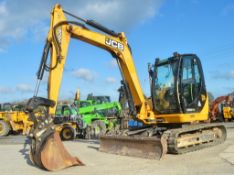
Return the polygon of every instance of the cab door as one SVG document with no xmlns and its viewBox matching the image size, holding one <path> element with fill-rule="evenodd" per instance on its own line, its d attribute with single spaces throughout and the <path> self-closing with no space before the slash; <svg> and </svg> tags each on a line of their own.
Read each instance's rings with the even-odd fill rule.
<svg viewBox="0 0 234 175">
<path fill-rule="evenodd" d="M 206 99 L 206 91 L 203 73 L 201 65 L 199 58 L 195 55 L 183 55 L 182 57 L 182 61 L 180 75 L 180 94 L 181 106 L 184 113 L 193 113 L 201 111 L 205 103 L 204 96 Z"/>
</svg>

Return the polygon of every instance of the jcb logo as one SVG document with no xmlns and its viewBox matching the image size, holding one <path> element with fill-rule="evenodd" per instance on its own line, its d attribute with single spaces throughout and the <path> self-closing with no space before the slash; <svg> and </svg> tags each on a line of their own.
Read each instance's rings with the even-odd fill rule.
<svg viewBox="0 0 234 175">
<path fill-rule="evenodd" d="M 106 38 L 105 43 L 105 44 L 118 49 L 122 51 L 124 50 L 124 45 L 123 44 L 109 38 Z"/>
</svg>

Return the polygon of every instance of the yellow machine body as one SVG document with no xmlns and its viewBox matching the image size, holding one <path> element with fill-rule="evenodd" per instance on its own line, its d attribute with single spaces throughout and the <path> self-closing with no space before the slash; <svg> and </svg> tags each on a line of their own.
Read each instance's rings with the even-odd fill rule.
<svg viewBox="0 0 234 175">
<path fill-rule="evenodd" d="M 198 145 L 203 149 L 205 142 L 209 146 L 223 142 L 226 137 L 226 130 L 222 125 L 212 124 L 194 125 L 198 123 L 204 122 L 208 120 L 208 96 L 205 88 L 203 72 L 201 72 L 201 85 L 203 89 L 199 90 L 199 96 L 196 96 L 198 102 L 192 107 L 186 107 L 186 99 L 180 97 L 183 91 L 184 94 L 188 93 L 195 94 L 193 84 L 186 84 L 186 82 L 175 80 L 176 84 L 172 95 L 169 95 L 170 98 L 178 98 L 177 105 L 180 107 L 174 112 L 160 112 L 156 109 L 159 100 L 163 106 L 170 106 L 166 98 L 165 92 L 163 90 L 163 86 L 161 90 L 163 94 L 155 98 L 155 89 L 151 89 L 152 94 L 149 99 L 145 98 L 135 67 L 130 47 L 124 32 L 116 33 L 98 24 L 91 20 L 85 20 L 75 16 L 63 10 L 59 4 L 56 4 L 51 14 L 51 21 L 45 47 L 50 49 L 50 62 L 46 69 L 49 71 L 48 86 L 48 99 L 35 96 L 30 102 L 40 103 L 44 103 L 48 110 L 47 120 L 36 123 L 33 132 L 33 138 L 31 153 L 32 161 L 38 166 L 45 169 L 53 171 L 76 165 L 84 165 L 80 160 L 70 156 L 61 145 L 61 141 L 56 133 L 54 124 L 50 122 L 55 114 L 64 68 L 66 61 L 70 39 L 74 38 L 110 52 L 117 62 L 125 85 L 126 92 L 128 92 L 129 107 L 131 117 L 147 126 L 153 126 L 150 130 L 144 129 L 139 131 L 137 137 L 131 137 L 131 131 L 128 135 L 114 136 L 108 136 L 101 137 L 101 143 L 100 150 L 106 152 L 115 153 L 123 155 L 151 158 L 156 156 L 160 157 L 167 152 L 168 147 L 170 152 L 179 153 L 191 151 L 191 149 Z M 201 67 L 199 59 L 194 54 L 184 55 L 177 54 L 168 61 L 155 63 L 155 68 L 163 68 L 173 62 L 179 65 L 172 67 L 182 71 L 188 69 L 187 61 L 192 61 L 193 67 Z M 42 80 L 44 68 L 47 61 L 43 61 L 47 52 L 45 48 L 38 75 L 38 80 Z M 157 126 L 162 124 L 167 128 L 163 135 L 154 135 L 158 132 Z M 68 21 L 65 16 L 65 13 L 77 19 L 82 22 Z M 84 23 L 97 29 L 103 32 L 93 31 L 85 26 Z M 53 146 L 60 145 L 57 151 L 51 152 L 46 149 L 52 149 Z M 56 162 L 59 151 L 65 154 Z M 158 69 L 154 69 L 155 71 L 149 74 L 156 76 Z M 180 76 L 175 77 L 177 79 L 185 75 L 180 72 Z M 192 127 L 181 128 L 182 124 Z M 28 109 L 33 109 L 32 103 Z M 155 81 L 159 80 L 160 76 L 158 75 L 158 79 L 153 79 Z M 150 82 L 155 86 L 157 82 Z M 173 126 L 179 127 L 171 130 Z M 172 143 L 176 145 L 167 146 Z M 191 78 L 193 81 L 196 77 Z M 183 102 L 184 106 L 180 106 Z M 183 90 L 188 88 L 188 91 Z M 200 69 L 195 71 L 202 71 Z M 186 85 L 186 87 L 181 86 Z"/>
<path fill-rule="evenodd" d="M 234 117 L 234 109 L 231 107 L 223 107 L 223 113 L 224 119 L 233 119 Z"/>
<path fill-rule="evenodd" d="M 0 112 L 0 120 L 4 121 L 10 128 L 11 129 L 5 133 L 4 131 L 4 127 L 2 127 L 2 132 L 4 132 L 5 134 L 3 135 L 8 135 L 10 131 L 21 132 L 25 135 L 25 134 L 29 133 L 29 131 L 33 124 L 33 122 L 29 120 L 28 114 L 22 111 L 4 111 Z"/>
</svg>

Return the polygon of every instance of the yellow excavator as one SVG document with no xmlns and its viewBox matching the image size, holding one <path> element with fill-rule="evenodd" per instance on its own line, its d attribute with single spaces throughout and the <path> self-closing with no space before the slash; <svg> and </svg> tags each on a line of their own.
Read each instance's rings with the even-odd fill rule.
<svg viewBox="0 0 234 175">
<path fill-rule="evenodd" d="M 51 13 L 51 22 L 38 73 L 37 74 L 38 81 L 35 90 L 34 97 L 29 100 L 27 105 L 27 109 L 34 124 L 30 134 L 31 142 L 31 159 L 35 165 L 41 168 L 52 171 L 59 170 L 67 167 L 84 164 L 79 159 L 70 155 L 65 149 L 57 132 L 55 132 L 55 127 L 53 120 L 55 113 L 68 48 L 70 39 L 74 38 L 90 44 L 107 51 L 116 59 L 122 76 L 122 84 L 128 100 L 129 114 L 131 118 L 144 124 L 143 128 L 132 130 L 127 129 L 109 133 L 100 137 L 100 151 L 122 155 L 133 156 L 148 158 L 160 158 L 165 152 L 179 154 L 192 151 L 222 143 L 226 138 L 226 129 L 224 125 L 219 123 L 207 123 L 209 110 L 207 93 L 201 63 L 198 57 L 194 54 L 182 54 L 174 53 L 169 59 L 156 59 L 149 69 L 151 93 L 150 97 L 146 98 L 143 92 L 136 72 L 130 47 L 124 33 L 117 33 L 103 26 L 92 20 L 83 19 L 68 12 L 62 9 L 60 5 L 56 4 Z M 40 83 L 43 77 L 44 71 L 49 71 L 48 86 L 48 98 L 37 97 Z M 33 112 L 39 106 L 43 106 L 48 109 L 47 113 L 41 117 L 35 117 Z M 65 15 L 75 18 L 77 21 L 71 21 L 66 19 Z"/>
</svg>

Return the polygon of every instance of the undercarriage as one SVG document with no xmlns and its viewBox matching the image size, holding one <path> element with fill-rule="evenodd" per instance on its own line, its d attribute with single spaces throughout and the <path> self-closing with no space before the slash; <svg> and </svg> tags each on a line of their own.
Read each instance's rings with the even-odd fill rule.
<svg viewBox="0 0 234 175">
<path fill-rule="evenodd" d="M 100 138 L 100 151 L 110 153 L 122 155 L 138 157 L 154 159 L 160 159 L 163 155 L 167 153 L 176 154 L 180 154 L 190 152 L 219 144 L 225 141 L 226 137 L 226 130 L 225 126 L 221 123 L 205 123 L 203 124 L 198 124 L 186 125 L 182 127 L 178 128 L 169 128 L 161 127 L 163 128 L 155 127 L 150 127 L 138 130 L 130 131 L 125 131 L 113 133 L 110 133 Z"/>
</svg>

